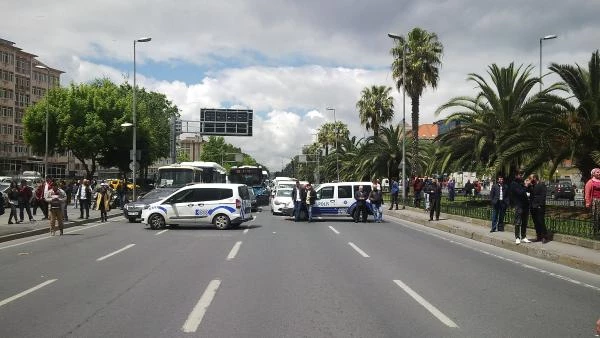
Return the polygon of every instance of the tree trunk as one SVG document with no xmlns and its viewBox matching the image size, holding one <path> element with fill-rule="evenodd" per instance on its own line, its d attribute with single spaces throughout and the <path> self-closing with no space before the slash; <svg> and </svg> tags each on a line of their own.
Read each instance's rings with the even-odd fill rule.
<svg viewBox="0 0 600 338">
<path fill-rule="evenodd" d="M 419 137 L 418 133 L 419 125 L 419 96 L 415 95 L 411 96 L 412 116 L 411 114 L 412 124 L 412 136 L 413 142 L 412 147 L 412 151 L 411 176 L 417 177 L 420 171 L 420 168 L 418 160 L 418 141 Z"/>
</svg>

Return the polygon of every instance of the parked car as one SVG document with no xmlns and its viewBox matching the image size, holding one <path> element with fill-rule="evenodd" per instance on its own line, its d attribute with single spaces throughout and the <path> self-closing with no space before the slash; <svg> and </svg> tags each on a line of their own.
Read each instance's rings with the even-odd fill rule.
<svg viewBox="0 0 600 338">
<path fill-rule="evenodd" d="M 555 200 L 560 199 L 567 199 L 573 201 L 575 197 L 575 187 L 570 179 L 559 179 L 550 182 L 547 187 L 548 191 L 548 195 L 550 198 Z"/>
<path fill-rule="evenodd" d="M 156 202 L 170 195 L 179 189 L 178 187 L 166 187 L 164 188 L 156 188 L 145 194 L 139 197 L 136 201 L 130 202 L 125 204 L 123 208 L 123 216 L 131 222 L 135 222 L 141 220 L 142 210 L 146 207 L 152 203 Z"/>
<path fill-rule="evenodd" d="M 293 189 L 287 188 L 281 188 L 276 191 L 275 196 L 271 199 L 270 206 L 272 214 L 277 215 L 283 215 L 283 208 L 289 207 L 293 208 L 292 193 Z"/>
</svg>

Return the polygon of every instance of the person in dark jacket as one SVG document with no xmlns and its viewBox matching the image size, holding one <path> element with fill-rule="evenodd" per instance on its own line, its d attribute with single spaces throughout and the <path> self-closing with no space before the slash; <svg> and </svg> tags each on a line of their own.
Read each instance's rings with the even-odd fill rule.
<svg viewBox="0 0 600 338">
<path fill-rule="evenodd" d="M 536 174 L 529 175 L 528 190 L 530 194 L 530 208 L 532 219 L 534 223 L 537 238 L 536 241 L 542 241 L 544 244 L 548 242 L 548 238 L 547 229 L 545 225 L 545 206 L 547 193 L 547 189 L 545 184 L 539 180 L 539 176 Z"/>
<path fill-rule="evenodd" d="M 395 203 L 396 209 L 397 211 L 398 209 L 398 197 L 400 189 L 399 188 L 399 183 L 395 179 L 391 179 L 390 182 L 391 189 L 390 187 L 391 201 L 389 209 L 390 210 L 392 210 Z"/>
<path fill-rule="evenodd" d="M 509 204 L 509 191 L 507 186 L 504 182 L 503 176 L 497 176 L 497 183 L 493 184 L 491 188 L 490 195 L 491 204 L 492 208 L 492 220 L 491 228 L 490 232 L 500 231 L 504 231 L 504 218 L 506 210 Z"/>
<path fill-rule="evenodd" d="M 532 242 L 526 238 L 527 225 L 529 216 L 529 198 L 527 195 L 527 191 L 523 177 L 524 176 L 523 172 L 518 172 L 515 177 L 509 188 L 510 190 L 510 202 L 515 211 L 515 218 L 514 222 L 515 230 L 515 244 L 526 243 Z M 526 183 L 530 183 L 528 179 Z"/>
<path fill-rule="evenodd" d="M 306 202 L 308 214 L 308 223 L 312 222 L 312 213 L 316 200 L 317 197 L 316 192 L 312 186 L 312 184 L 308 183 L 305 188 L 306 190 Z"/>
<path fill-rule="evenodd" d="M 34 219 L 32 215 L 31 208 L 31 202 L 33 198 L 33 192 L 32 188 L 28 185 L 26 180 L 21 180 L 21 185 L 19 191 L 20 198 L 19 199 L 19 214 L 20 222 L 24 222 L 24 211 L 26 211 L 30 222 L 34 222 Z"/>
<path fill-rule="evenodd" d="M 436 222 L 439 218 L 441 209 L 442 185 L 437 179 L 432 179 L 430 183 L 427 186 L 426 190 L 428 194 L 429 202 L 429 221 L 433 221 L 433 217 L 435 212 Z"/>
<path fill-rule="evenodd" d="M 364 191 L 362 185 L 360 185 L 355 193 L 354 197 L 356 201 L 356 209 L 354 213 L 354 222 L 357 223 L 360 219 L 364 223 L 366 223 L 368 214 L 367 211 L 366 201 L 369 196 Z"/>
<path fill-rule="evenodd" d="M 381 208 L 383 200 L 383 196 L 381 190 L 378 189 L 377 185 L 374 185 L 370 193 L 368 198 L 371 204 L 372 210 L 374 215 L 374 219 L 376 223 L 381 223 L 382 219 L 382 208 Z"/>
<path fill-rule="evenodd" d="M 18 185 L 16 181 L 11 181 L 10 187 L 8 192 L 7 195 L 9 202 L 10 209 L 10 213 L 8 221 L 8 224 L 13 224 L 12 220 L 14 219 L 15 223 L 19 224 L 20 222 L 17 216 L 17 207 L 19 204 L 19 199 L 20 197 Z"/>
<path fill-rule="evenodd" d="M 300 218 L 300 214 L 302 210 L 305 210 L 306 204 L 305 206 L 306 196 L 306 191 L 299 181 L 296 181 L 296 185 L 292 192 L 292 200 L 294 204 L 294 222 L 298 222 Z"/>
</svg>

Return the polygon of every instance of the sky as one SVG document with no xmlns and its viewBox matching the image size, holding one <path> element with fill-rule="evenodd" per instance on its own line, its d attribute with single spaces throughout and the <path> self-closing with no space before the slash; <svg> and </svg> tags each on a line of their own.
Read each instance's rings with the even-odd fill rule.
<svg viewBox="0 0 600 338">
<path fill-rule="evenodd" d="M 384 85 L 392 87 L 395 109 L 394 124 L 402 121 L 403 102 L 391 75 L 391 49 L 394 43 L 386 34 L 405 35 L 416 26 L 437 34 L 444 48 L 438 88 L 425 90 L 420 103 L 420 123 L 431 123 L 448 115 L 434 116 L 435 110 L 454 96 L 475 96 L 474 84 L 466 81 L 469 73 L 485 74 L 490 64 L 505 66 L 512 63 L 534 66 L 534 75 L 539 73 L 540 37 L 555 33 L 557 39 L 544 41 L 542 67 L 545 74 L 550 63 L 587 65 L 592 53 L 600 47 L 600 0 L 577 0 L 561 2 L 510 0 L 448 1 L 358 0 L 230 0 L 224 1 L 94 0 L 64 0 L 58 1 L 23 0 L 3 2 L 0 38 L 15 42 L 17 47 L 37 55 L 40 61 L 65 72 L 60 79 L 62 84 L 86 82 L 99 77 L 107 77 L 118 83 L 133 80 L 133 40 L 151 36 L 151 42 L 136 44 L 137 85 L 162 93 L 181 109 L 182 120 L 199 120 L 200 108 L 244 108 L 254 110 L 254 135 L 250 137 L 226 137 L 226 141 L 237 146 L 273 171 L 279 170 L 294 156 L 300 153 L 303 145 L 312 143 L 319 126 L 334 120 L 333 112 L 325 108 L 335 108 L 335 119 L 347 124 L 352 136 L 364 137 L 372 135 L 360 125 L 356 103 L 365 87 Z M 410 123 L 411 103 L 406 99 L 406 119 Z M 557 81 L 555 76 L 544 77 L 545 84 Z"/>
</svg>

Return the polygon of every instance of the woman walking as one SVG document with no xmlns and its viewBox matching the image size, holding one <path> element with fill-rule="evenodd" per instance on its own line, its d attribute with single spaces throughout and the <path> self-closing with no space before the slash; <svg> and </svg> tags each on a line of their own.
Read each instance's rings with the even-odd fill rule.
<svg viewBox="0 0 600 338">
<path fill-rule="evenodd" d="M 107 213 L 110 209 L 110 194 L 108 191 L 107 186 L 102 185 L 97 195 L 96 200 L 96 209 L 100 211 L 101 221 L 102 222 L 106 222 L 107 220 Z"/>
</svg>

